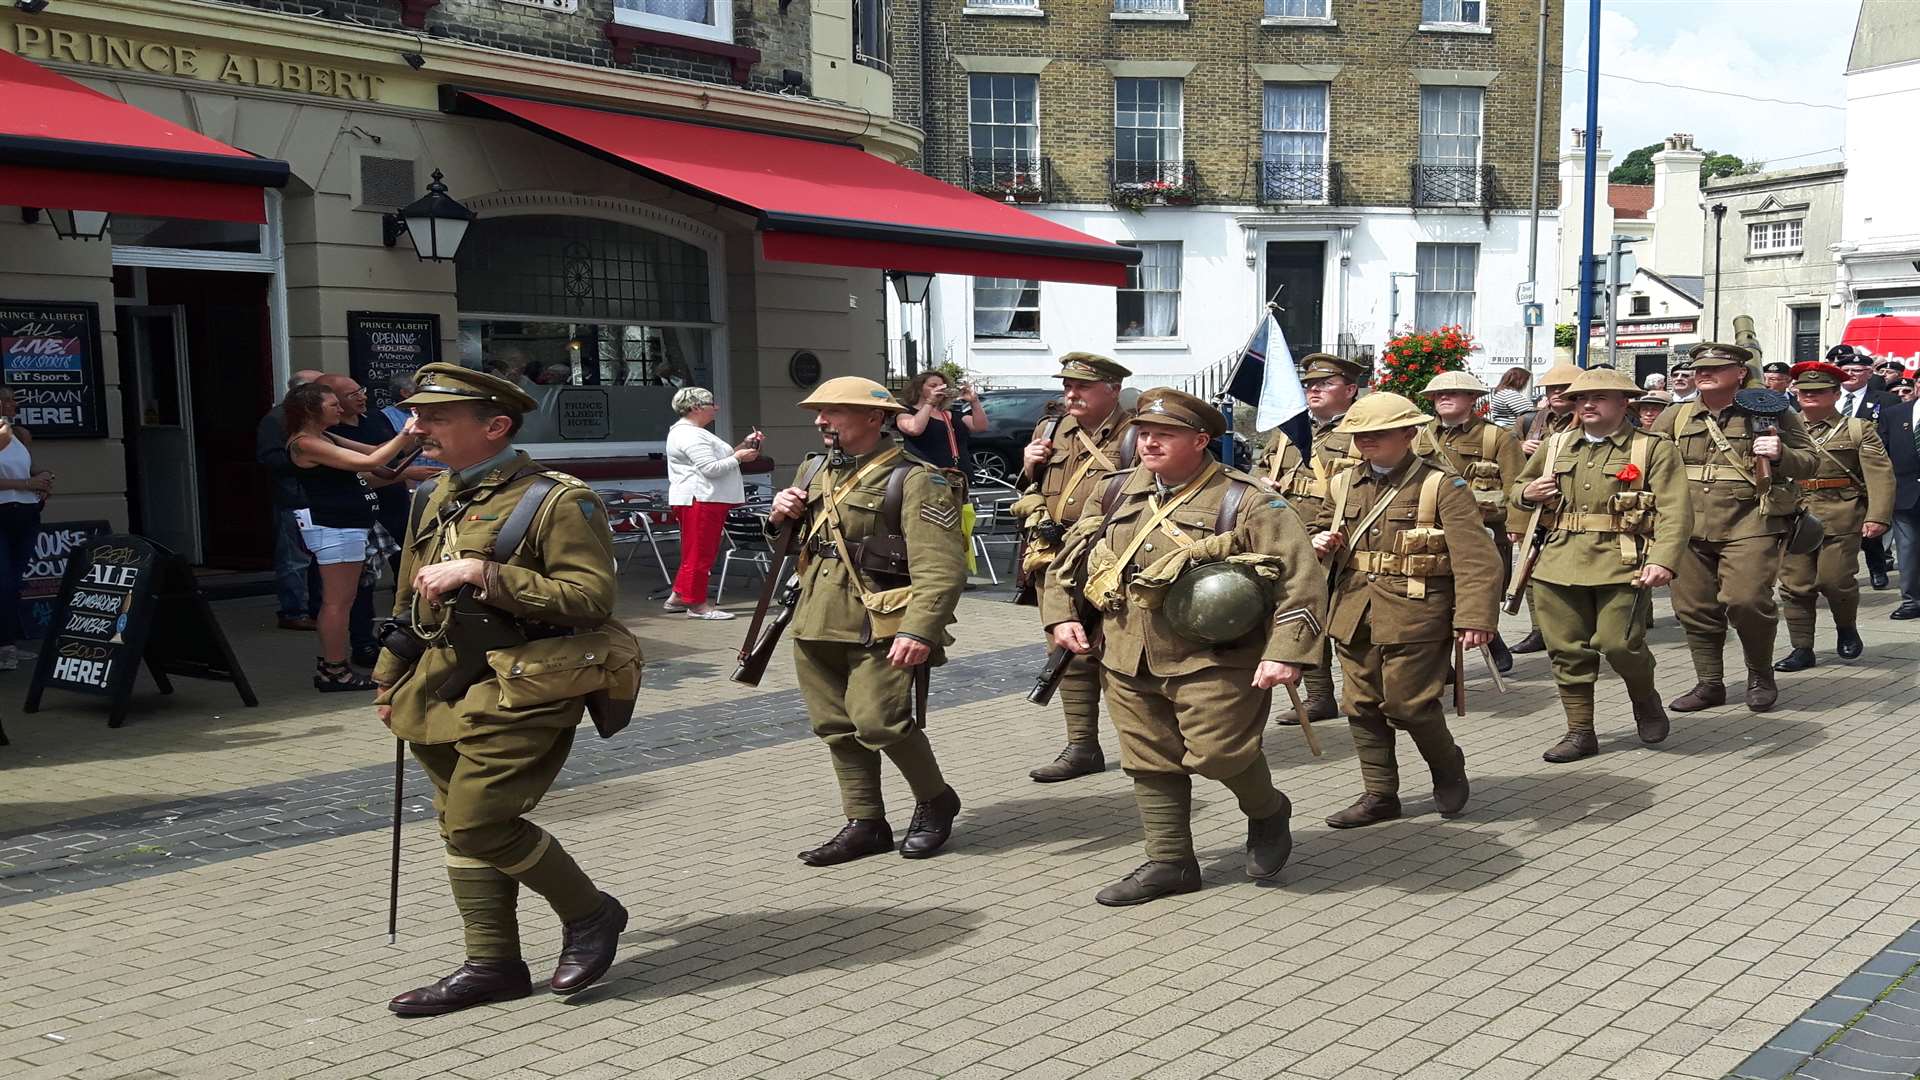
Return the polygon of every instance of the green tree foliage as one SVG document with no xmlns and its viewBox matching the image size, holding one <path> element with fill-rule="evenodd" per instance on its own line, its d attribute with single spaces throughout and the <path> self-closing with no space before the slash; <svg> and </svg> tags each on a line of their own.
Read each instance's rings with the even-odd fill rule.
<svg viewBox="0 0 1920 1080">
<path fill-rule="evenodd" d="M 1644 185 L 1654 181 L 1653 155 L 1665 148 L 1661 142 L 1633 150 L 1609 171 L 1609 183 Z M 1765 166 L 1761 161 L 1747 162 L 1737 156 L 1708 150 L 1702 166 L 1702 177 L 1713 178 L 1758 172 Z"/>
</svg>

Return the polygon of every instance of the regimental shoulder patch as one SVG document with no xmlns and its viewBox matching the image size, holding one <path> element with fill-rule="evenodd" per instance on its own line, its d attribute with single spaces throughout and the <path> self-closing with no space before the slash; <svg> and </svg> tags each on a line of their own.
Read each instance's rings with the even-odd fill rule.
<svg viewBox="0 0 1920 1080">
<path fill-rule="evenodd" d="M 1268 506 L 1275 509 L 1286 508 L 1290 504 L 1283 498 L 1275 497 L 1268 500 Z"/>
<path fill-rule="evenodd" d="M 1467 487 L 1467 481 L 1462 478 L 1456 476 L 1451 479 L 1454 487 Z"/>
<path fill-rule="evenodd" d="M 928 482 L 933 485 L 941 487 L 950 487 L 949 482 L 944 474 L 939 472 L 931 472 L 928 477 Z"/>
<path fill-rule="evenodd" d="M 594 500 L 584 498 L 577 501 L 580 511 L 587 520 L 591 521 L 595 519 L 597 510 L 597 505 Z"/>
<path fill-rule="evenodd" d="M 1273 624 L 1274 629 L 1291 624 L 1296 625 L 1295 633 L 1300 636 L 1311 637 L 1320 634 L 1323 630 L 1322 623 L 1312 610 L 1300 607 L 1277 612 Z"/>
<path fill-rule="evenodd" d="M 920 517 L 928 523 L 942 529 L 950 531 L 957 529 L 960 525 L 961 515 L 959 508 L 951 502 L 930 500 L 922 503 Z"/>
</svg>

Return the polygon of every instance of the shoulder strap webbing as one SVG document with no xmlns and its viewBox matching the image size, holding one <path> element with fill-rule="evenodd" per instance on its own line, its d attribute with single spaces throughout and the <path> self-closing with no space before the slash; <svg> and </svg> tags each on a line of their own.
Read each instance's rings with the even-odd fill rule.
<svg viewBox="0 0 1920 1080">
<path fill-rule="evenodd" d="M 1138 426 L 1129 424 L 1123 433 L 1120 446 L 1120 452 L 1119 469 L 1123 471 L 1130 469 L 1134 466 L 1136 459 L 1136 450 L 1138 434 Z"/>
<path fill-rule="evenodd" d="M 1329 494 L 1332 505 L 1332 531 L 1338 532 L 1343 531 L 1343 519 L 1346 502 L 1350 492 L 1353 474 L 1352 470 L 1345 470 L 1335 475 L 1330 482 Z"/>
<path fill-rule="evenodd" d="M 437 486 L 440 476 L 434 476 L 424 481 L 415 489 L 411 506 L 411 513 L 407 537 L 398 538 L 403 544 L 410 543 L 413 535 L 417 532 L 424 517 L 430 495 Z"/>
<path fill-rule="evenodd" d="M 1834 426 L 1823 439 L 1813 440 L 1815 448 L 1829 461 L 1839 468 L 1854 482 L 1864 489 L 1866 485 L 1864 478 L 1857 472 L 1849 467 L 1828 449 L 1827 443 L 1842 430 L 1850 431 L 1857 443 L 1864 440 L 1864 432 L 1871 422 L 1856 418 L 1843 417 L 1840 424 Z M 1862 425 L 1858 429 L 1852 426 L 1856 424 Z"/>
<path fill-rule="evenodd" d="M 1229 533 L 1236 527 L 1238 515 L 1242 502 L 1250 486 L 1246 481 L 1230 478 L 1228 489 L 1223 495 L 1221 504 L 1217 515 L 1214 531 L 1216 535 Z"/>
<path fill-rule="evenodd" d="M 1675 413 L 1675 418 L 1670 430 L 1677 439 L 1682 428 L 1689 423 L 1698 410 L 1697 401 L 1688 401 L 1680 404 Z"/>
<path fill-rule="evenodd" d="M 882 520 L 889 533 L 896 536 L 903 535 L 902 524 L 902 510 L 904 498 L 904 485 L 907 474 L 915 466 L 912 461 L 902 459 L 894 467 L 888 479 L 882 503 Z"/>
<path fill-rule="evenodd" d="M 541 475 L 535 477 L 518 501 L 487 550 L 487 561 L 502 562 L 510 560 L 523 543 L 535 516 L 552 490 L 560 486 L 560 482 L 549 476 Z"/>
<path fill-rule="evenodd" d="M 1636 430 L 1630 436 L 1629 463 L 1637 472 L 1636 476 L 1629 484 L 1629 490 L 1644 490 L 1647 482 L 1648 463 L 1651 445 L 1656 437 L 1648 433 Z"/>
<path fill-rule="evenodd" d="M 1416 528 L 1425 529 L 1432 529 L 1437 521 L 1437 501 L 1441 481 L 1446 478 L 1440 470 L 1430 469 L 1423 479 L 1419 494 L 1416 518 Z"/>
<path fill-rule="evenodd" d="M 1483 421 L 1481 459 L 1487 461 L 1496 461 L 1496 443 L 1499 431 L 1496 425 Z"/>
<path fill-rule="evenodd" d="M 1115 474 L 1110 478 L 1100 498 L 1100 506 L 1103 517 L 1110 516 L 1119 499 L 1120 494 L 1130 473 L 1123 471 Z"/>
</svg>

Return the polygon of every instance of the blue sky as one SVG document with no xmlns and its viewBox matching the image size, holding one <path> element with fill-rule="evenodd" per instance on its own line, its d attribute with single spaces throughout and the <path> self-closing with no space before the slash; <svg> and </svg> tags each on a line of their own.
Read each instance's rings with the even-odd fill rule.
<svg viewBox="0 0 1920 1080">
<path fill-rule="evenodd" d="M 1840 159 L 1845 113 L 1835 108 L 1809 108 L 1648 84 L 1654 82 L 1775 99 L 1844 106 L 1843 74 L 1860 0 L 1602 0 L 1601 71 L 1641 81 L 1602 77 L 1598 99 L 1604 146 L 1613 151 L 1616 164 L 1631 149 L 1659 141 L 1674 131 L 1693 133 L 1697 147 L 1731 153 L 1784 168 Z M 1588 4 L 1585 0 L 1567 0 L 1560 146 L 1571 146 L 1567 129 L 1585 125 Z"/>
</svg>

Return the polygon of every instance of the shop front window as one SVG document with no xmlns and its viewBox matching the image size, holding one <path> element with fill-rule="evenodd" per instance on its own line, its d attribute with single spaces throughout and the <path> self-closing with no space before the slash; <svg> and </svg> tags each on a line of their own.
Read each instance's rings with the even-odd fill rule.
<svg viewBox="0 0 1920 1080">
<path fill-rule="evenodd" d="M 707 252 L 689 243 L 632 226 L 584 218 L 533 216 L 480 219 L 471 229 L 458 254 L 459 362 L 517 382 L 538 402 L 517 441 L 577 448 L 590 455 L 595 443 L 661 443 L 675 418 L 670 403 L 675 390 L 692 385 L 713 388 L 715 344 Z"/>
</svg>

